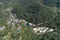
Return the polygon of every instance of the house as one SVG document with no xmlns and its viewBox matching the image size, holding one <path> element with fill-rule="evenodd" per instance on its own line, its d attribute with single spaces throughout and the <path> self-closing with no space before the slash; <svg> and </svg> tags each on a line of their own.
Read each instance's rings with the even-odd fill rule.
<svg viewBox="0 0 60 40">
<path fill-rule="evenodd" d="M 34 28 L 33 29 L 34 33 L 37 33 L 39 30 L 39 33 L 51 32 L 54 30 L 47 27 L 36 27 Z"/>
<path fill-rule="evenodd" d="M 33 28 L 34 33 L 37 33 L 38 29 L 37 31 L 37 28 Z"/>
<path fill-rule="evenodd" d="M 0 1 L 0 4 L 4 4 L 5 3 L 1 3 Z"/>
<path fill-rule="evenodd" d="M 30 26 L 35 27 L 35 24 L 31 23 L 29 23 Z"/>
<path fill-rule="evenodd" d="M 0 26 L 0 31 L 6 28 L 4 27 L 6 26 L 2 26 L 1 28 Z"/>
<path fill-rule="evenodd" d="M 30 23 L 28 24 L 31 26 L 34 24 Z"/>
<path fill-rule="evenodd" d="M 47 32 L 53 32 L 55 30 L 51 29 Z"/>
</svg>

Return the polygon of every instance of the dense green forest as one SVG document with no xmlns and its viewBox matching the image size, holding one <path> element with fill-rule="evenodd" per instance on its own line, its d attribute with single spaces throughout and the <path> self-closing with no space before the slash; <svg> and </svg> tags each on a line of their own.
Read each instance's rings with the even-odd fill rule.
<svg viewBox="0 0 60 40">
<path fill-rule="evenodd" d="M 23 39 L 22 40 L 60 40 L 60 0 L 0 0 L 0 26 L 4 26 L 4 25 L 6 26 L 4 30 L 0 31 L 0 40 L 19 40 L 20 36 L 22 36 Z M 7 22 L 8 19 L 7 16 L 8 16 L 8 14 L 11 12 L 12 14 L 16 14 L 18 19 L 23 19 L 29 22 L 36 24 L 37 25 L 41 23 L 43 23 L 41 26 L 49 27 L 49 28 L 53 28 L 54 29 L 54 32 L 51 32 L 51 33 L 46 33 L 42 35 L 40 34 L 40 35 L 37 35 L 31 31 L 32 30 L 32 27 L 27 27 L 25 25 L 22 24 L 21 26 L 25 28 L 22 29 L 24 31 L 20 33 L 16 32 L 16 29 L 12 29 L 12 27 L 16 28 L 16 26 L 15 27 L 14 26 L 9 25 L 5 23 Z M 10 9 L 9 10 L 7 10 L 8 8 L 12 8 L 12 10 L 10 11 Z M 28 29 L 27 31 L 26 29 Z M 46 22 L 46 23 L 45 22 Z M 37 27 L 37 26 L 36 26 Z M 6 37 L 5 36 L 6 36 Z M 5 37 L 5 38 L 4 38 Z"/>
<path fill-rule="evenodd" d="M 46 1 L 42 1 L 42 0 L 28 0 L 28 1 L 27 0 L 22 2 L 22 3 L 20 3 L 20 5 L 17 6 L 12 10 L 12 13 L 16 14 L 18 16 L 18 18 L 20 18 L 20 19 L 24 19 L 35 24 L 38 24 L 43 22 L 46 22 L 52 25 L 52 24 L 56 24 L 54 22 L 57 22 L 58 19 L 57 19 L 59 17 L 59 8 L 55 6 L 53 8 L 52 6 L 45 5 L 45 3 L 42 3 Z M 55 5 L 54 2 L 56 3 L 56 1 L 53 0 L 53 1 L 52 0 L 50 0 L 51 3 L 49 3 L 51 5 L 53 4 L 54 5 Z M 48 4 L 48 3 L 46 2 Z M 53 23 L 51 24 L 51 23 Z M 54 1 L 54 2 L 53 1 Z M 53 2 L 53 3 L 52 2 Z M 52 4 L 51 3 L 52 3 Z M 56 21 L 55 21 L 56 20 Z M 52 21 L 53 21 L 53 22 Z"/>
</svg>

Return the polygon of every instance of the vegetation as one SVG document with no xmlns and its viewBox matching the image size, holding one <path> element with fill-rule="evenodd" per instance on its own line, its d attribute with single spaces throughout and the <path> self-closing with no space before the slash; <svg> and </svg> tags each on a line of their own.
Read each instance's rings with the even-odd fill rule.
<svg viewBox="0 0 60 40">
<path fill-rule="evenodd" d="M 0 31 L 0 39 L 3 40 L 19 40 L 21 36 L 22 38 L 22 40 L 60 40 L 60 30 L 59 32 L 60 28 L 60 0 L 0 0 L 1 3 L 4 3 L 2 4 L 0 4 L 0 25 L 1 27 L 5 25 L 6 26 L 4 30 Z M 22 25 L 22 32 L 20 33 L 17 32 L 16 29 L 17 26 L 13 26 L 6 24 L 7 20 L 8 20 L 7 15 L 8 13 L 9 15 L 10 10 L 8 11 L 4 9 L 11 8 L 9 7 L 13 8 L 11 12 L 12 14 L 16 14 L 17 16 L 17 18 L 26 20 L 26 21 L 39 25 L 37 24 L 43 23 L 42 26 L 49 27 L 49 28 L 53 28 L 54 30 L 54 32 L 48 33 L 46 33 L 42 35 L 40 34 L 41 35 L 36 35 L 34 32 L 33 34 L 32 27 L 28 26 L 30 27 L 26 27 L 26 26 L 22 24 L 21 27 Z M 45 22 L 47 23 L 44 23 Z M 12 27 L 13 27 L 13 28 L 12 29 Z"/>
</svg>

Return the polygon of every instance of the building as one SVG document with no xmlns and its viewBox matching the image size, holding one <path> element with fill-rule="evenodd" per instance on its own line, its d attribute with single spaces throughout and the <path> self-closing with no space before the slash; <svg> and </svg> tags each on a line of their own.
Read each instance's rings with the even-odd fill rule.
<svg viewBox="0 0 60 40">
<path fill-rule="evenodd" d="M 33 29 L 34 33 L 37 33 L 39 30 L 39 33 L 43 33 L 50 32 L 54 32 L 52 31 L 54 30 L 47 27 L 37 27 L 39 28 L 36 27 L 34 28 Z"/>
</svg>

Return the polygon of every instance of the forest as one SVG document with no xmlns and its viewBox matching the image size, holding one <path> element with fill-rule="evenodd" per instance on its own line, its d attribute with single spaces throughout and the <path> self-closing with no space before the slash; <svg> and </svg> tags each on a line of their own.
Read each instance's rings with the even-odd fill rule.
<svg viewBox="0 0 60 40">
<path fill-rule="evenodd" d="M 5 25 L 6 26 L 4 30 L 0 31 L 0 40 L 19 40 L 20 36 L 22 36 L 22 40 L 60 40 L 60 0 L 0 0 L 0 27 L 1 27 Z M 43 27 L 49 27 L 49 28 L 53 28 L 54 30 L 53 32 L 50 32 L 50 33 L 46 33 L 42 35 L 41 34 L 37 35 L 35 33 L 33 33 L 33 31 L 31 31 L 32 30 L 32 27 L 29 26 L 29 27 L 26 27 L 25 25 L 21 24 L 22 27 L 24 28 L 22 30 L 24 31 L 20 33 L 16 32 L 16 29 L 15 29 L 18 26 L 15 24 L 15 26 L 11 26 L 11 25 L 6 24 L 6 23 L 10 18 L 8 18 L 9 14 L 11 13 L 17 15 L 17 17 L 16 18 L 18 18 L 18 19 L 23 19 L 29 22 L 30 23 L 36 24 L 36 27 L 38 27 L 37 25 L 39 24 L 41 24 L 41 25 L 38 25 Z M 42 23 L 42 24 L 41 23 Z M 27 30 L 26 30 L 27 29 Z M 5 38 L 4 38 L 5 37 Z"/>
</svg>

